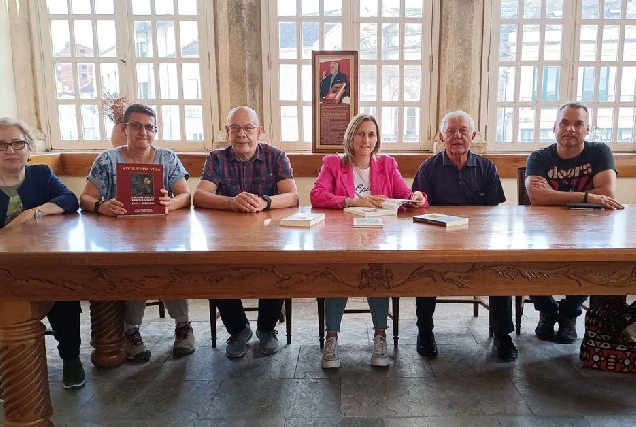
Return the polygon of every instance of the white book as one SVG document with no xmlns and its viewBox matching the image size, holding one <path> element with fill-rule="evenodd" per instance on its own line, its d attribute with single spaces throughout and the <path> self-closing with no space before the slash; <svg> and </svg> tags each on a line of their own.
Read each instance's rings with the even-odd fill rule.
<svg viewBox="0 0 636 427">
<path fill-rule="evenodd" d="M 370 217 L 368 218 L 353 218 L 353 226 L 356 228 L 383 228 L 383 222 L 381 217 Z"/>
<path fill-rule="evenodd" d="M 310 213 L 298 212 L 291 215 L 280 220 L 280 226 L 299 227 L 303 227 L 308 228 L 321 222 L 325 220 L 325 213 Z"/>
<path fill-rule="evenodd" d="M 397 210 L 368 207 L 348 207 L 344 208 L 344 212 L 350 213 L 354 215 L 365 217 L 392 216 L 397 216 Z"/>
</svg>

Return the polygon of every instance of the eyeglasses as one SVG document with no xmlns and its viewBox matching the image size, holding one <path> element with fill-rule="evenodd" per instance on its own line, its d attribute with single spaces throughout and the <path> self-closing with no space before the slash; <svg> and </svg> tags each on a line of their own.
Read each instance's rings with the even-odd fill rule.
<svg viewBox="0 0 636 427">
<path fill-rule="evenodd" d="M 469 129 L 465 128 L 459 128 L 461 129 L 453 128 L 449 128 L 451 129 L 447 129 L 443 132 L 447 135 L 453 135 L 457 132 L 459 131 L 460 134 L 464 136 L 468 135 L 469 133 Z"/>
<path fill-rule="evenodd" d="M 150 124 L 145 124 L 145 125 L 138 122 L 132 122 L 123 124 L 130 126 L 132 130 L 138 132 L 142 130 L 143 127 L 147 132 L 152 133 L 156 132 L 157 130 L 157 126 Z"/>
<path fill-rule="evenodd" d="M 27 142 L 23 140 L 17 140 L 19 141 L 5 142 L 0 142 L 0 151 L 6 151 L 10 145 L 14 150 L 20 150 L 24 149 L 27 144 Z"/>
<path fill-rule="evenodd" d="M 230 125 L 229 128 L 230 132 L 234 133 L 238 133 L 242 130 L 247 134 L 253 134 L 256 129 L 257 128 L 251 125 L 243 126 L 243 127 L 236 125 Z"/>
</svg>

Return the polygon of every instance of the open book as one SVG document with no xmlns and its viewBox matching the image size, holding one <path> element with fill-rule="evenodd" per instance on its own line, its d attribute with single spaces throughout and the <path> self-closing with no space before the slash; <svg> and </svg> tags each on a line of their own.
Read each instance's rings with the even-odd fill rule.
<svg viewBox="0 0 636 427">
<path fill-rule="evenodd" d="M 382 208 L 385 209 L 393 210 L 397 211 L 400 207 L 417 207 L 419 206 L 418 202 L 408 199 L 401 199 L 387 198 L 382 204 Z"/>
<path fill-rule="evenodd" d="M 417 202 L 407 199 L 399 199 L 387 198 L 382 204 L 382 208 L 368 207 L 350 207 L 344 208 L 344 211 L 355 215 L 367 217 L 382 216 L 392 216 L 397 214 L 400 207 L 415 207 L 419 206 Z"/>
</svg>

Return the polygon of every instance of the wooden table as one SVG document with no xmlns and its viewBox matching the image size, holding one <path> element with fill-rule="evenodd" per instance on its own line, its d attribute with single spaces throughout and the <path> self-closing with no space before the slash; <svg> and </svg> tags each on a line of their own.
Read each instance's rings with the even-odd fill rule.
<svg viewBox="0 0 636 427">
<path fill-rule="evenodd" d="M 297 209 L 288 209 L 250 214 L 205 210 L 175 211 L 165 217 L 120 219 L 88 214 L 56 215 L 0 231 L 0 373 L 4 390 L 6 426 L 52 425 L 42 319 L 54 300 L 91 300 L 93 363 L 99 366 L 116 366 L 124 361 L 121 304 L 115 300 L 147 299 L 366 296 L 505 295 L 580 294 L 636 294 L 636 206 L 628 206 L 622 211 L 572 211 L 559 207 L 498 206 L 432 208 L 428 211 L 471 217 L 468 227 L 446 228 L 412 223 L 411 213 L 385 218 L 383 229 L 352 228 L 352 216 L 328 210 L 326 221 L 309 229 L 280 227 L 277 222 Z"/>
</svg>

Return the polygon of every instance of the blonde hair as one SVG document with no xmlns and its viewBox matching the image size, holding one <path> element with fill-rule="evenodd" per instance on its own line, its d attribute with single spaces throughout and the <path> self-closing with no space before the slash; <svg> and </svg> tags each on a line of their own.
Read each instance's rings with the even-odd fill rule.
<svg viewBox="0 0 636 427">
<path fill-rule="evenodd" d="M 354 163 L 355 155 L 353 140 L 356 133 L 363 122 L 370 121 L 374 123 L 376 127 L 376 131 L 377 139 L 376 144 L 372 152 L 372 156 L 378 152 L 380 148 L 380 136 L 379 127 L 376 118 L 372 115 L 364 113 L 361 113 L 352 118 L 346 129 L 344 136 L 344 156 L 342 160 L 343 164 L 349 165 Z"/>
<path fill-rule="evenodd" d="M 18 119 L 9 117 L 0 118 L 0 129 L 11 127 L 19 129 L 23 134 L 29 150 L 35 150 L 35 142 L 30 127 L 24 122 Z"/>
</svg>

